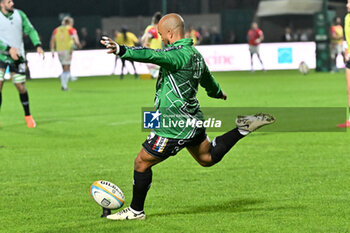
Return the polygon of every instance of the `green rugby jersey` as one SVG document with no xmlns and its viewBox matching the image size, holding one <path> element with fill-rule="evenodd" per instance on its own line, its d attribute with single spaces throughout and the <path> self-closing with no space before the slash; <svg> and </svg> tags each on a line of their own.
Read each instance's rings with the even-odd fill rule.
<svg viewBox="0 0 350 233">
<path fill-rule="evenodd" d="M 38 46 L 42 44 L 41 43 L 37 32 L 32 25 L 24 12 L 15 8 L 14 11 L 9 13 L 10 14 L 4 15 L 0 10 L 0 60 L 7 63 L 14 63 L 14 60 L 10 57 L 9 52 L 9 48 L 13 47 L 18 49 L 21 56 L 20 61 L 21 62 L 25 61 L 25 54 L 23 42 L 23 33 L 29 36 L 34 46 Z"/>
<path fill-rule="evenodd" d="M 161 127 L 154 130 L 157 135 L 163 137 L 179 139 L 189 139 L 194 137 L 203 131 L 204 127 L 200 127 L 192 122 L 204 120 L 196 95 L 199 85 L 205 88 L 208 96 L 215 98 L 221 98 L 223 94 L 219 85 L 210 72 L 203 58 L 193 45 L 192 39 L 181 39 L 168 46 L 164 49 L 155 50 L 143 47 L 131 47 L 121 46 L 120 56 L 124 59 L 141 62 L 157 64 L 161 67 L 160 73 L 156 85 L 155 107 L 161 114 Z"/>
</svg>

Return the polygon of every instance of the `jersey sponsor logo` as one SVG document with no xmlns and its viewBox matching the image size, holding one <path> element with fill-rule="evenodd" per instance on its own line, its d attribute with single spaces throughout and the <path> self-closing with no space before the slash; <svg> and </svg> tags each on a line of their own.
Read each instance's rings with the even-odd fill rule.
<svg viewBox="0 0 350 233">
<path fill-rule="evenodd" d="M 161 114 L 159 111 L 159 110 L 155 111 L 144 111 L 143 114 L 143 128 L 146 129 L 157 129 L 161 127 L 161 119 L 160 121 Z"/>
</svg>

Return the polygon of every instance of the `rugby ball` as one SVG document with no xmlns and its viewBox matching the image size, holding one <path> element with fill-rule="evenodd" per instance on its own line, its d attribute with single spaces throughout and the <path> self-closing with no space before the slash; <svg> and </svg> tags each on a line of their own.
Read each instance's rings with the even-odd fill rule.
<svg viewBox="0 0 350 233">
<path fill-rule="evenodd" d="M 91 195 L 95 202 L 101 206 L 101 207 L 109 209 L 117 209 L 123 206 L 125 199 L 123 192 L 114 184 L 110 182 L 103 180 L 98 180 L 100 181 L 95 181 L 91 186 L 90 191 Z"/>
<path fill-rule="evenodd" d="M 299 66 L 299 70 L 301 74 L 305 75 L 308 74 L 309 70 L 309 68 L 307 64 L 303 61 L 301 62 L 300 62 Z"/>
</svg>

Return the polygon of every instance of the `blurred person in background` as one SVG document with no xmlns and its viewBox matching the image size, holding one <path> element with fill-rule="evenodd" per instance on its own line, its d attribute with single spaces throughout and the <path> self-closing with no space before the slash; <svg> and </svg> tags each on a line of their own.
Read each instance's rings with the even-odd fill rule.
<svg viewBox="0 0 350 233">
<path fill-rule="evenodd" d="M 224 42 L 231 44 L 237 43 L 236 42 L 236 35 L 234 30 L 231 30 L 227 39 L 228 40 Z"/>
<path fill-rule="evenodd" d="M 201 29 L 200 32 L 202 36 L 202 39 L 201 44 L 203 45 L 207 45 L 211 43 L 210 34 L 209 30 L 205 27 L 204 26 L 199 29 Z"/>
<path fill-rule="evenodd" d="M 299 41 L 300 39 L 301 30 L 298 29 L 298 31 L 297 29 L 293 35 L 293 40 L 295 41 Z"/>
<path fill-rule="evenodd" d="M 24 12 L 14 8 L 14 2 L 11 0 L 0 0 L 0 5 L 1 9 L 0 16 L 0 107 L 1 109 L 2 97 L 2 89 L 4 81 L 5 70 L 9 69 L 11 78 L 19 93 L 20 98 L 25 114 L 25 119 L 28 127 L 32 128 L 36 127 L 36 123 L 30 113 L 28 92 L 25 86 L 25 66 L 26 68 L 25 59 L 25 53 L 23 41 L 23 33 L 29 36 L 38 53 L 44 57 L 44 52 L 41 46 L 41 42 L 37 32 L 32 25 Z"/>
<path fill-rule="evenodd" d="M 162 16 L 160 12 L 156 12 L 152 18 L 152 22 L 151 25 L 147 26 L 141 39 L 142 45 L 146 47 L 148 47 L 152 49 L 162 49 L 162 41 L 160 36 L 158 32 L 157 26 Z M 159 74 L 159 66 L 152 64 L 148 64 L 148 67 L 152 78 L 157 78 Z"/>
<path fill-rule="evenodd" d="M 330 29 L 331 45 L 331 52 L 332 70 L 333 72 L 337 72 L 339 71 L 336 64 L 337 57 L 340 53 L 342 55 L 344 62 L 346 62 L 345 59 L 344 48 L 343 50 L 344 33 L 343 28 L 341 24 L 341 19 L 340 17 L 336 17 L 334 21 L 334 25 L 332 25 Z"/>
<path fill-rule="evenodd" d="M 211 28 L 210 35 L 211 44 L 221 44 L 222 42 L 222 38 L 220 33 L 219 32 L 218 28 L 215 26 L 214 26 Z"/>
<path fill-rule="evenodd" d="M 95 33 L 95 43 L 94 48 L 96 49 L 101 48 L 100 39 L 102 36 L 102 30 L 100 28 L 96 28 Z"/>
<path fill-rule="evenodd" d="M 199 32 L 192 27 L 194 26 L 189 26 L 188 29 L 185 34 L 185 38 L 191 38 L 193 40 L 193 44 L 194 46 L 200 44 L 202 40 L 202 38 Z"/>
<path fill-rule="evenodd" d="M 73 81 L 75 81 L 77 77 L 72 77 L 70 70 L 70 67 L 72 58 L 72 54 L 74 45 L 78 48 L 82 47 L 81 46 L 77 32 L 77 30 L 73 27 L 74 23 L 73 18 L 69 17 L 64 17 L 62 21 L 62 25 L 54 29 L 51 38 L 50 47 L 52 54 L 53 59 L 56 51 L 57 51 L 59 60 L 62 66 L 63 70 L 62 74 L 60 75 L 61 85 L 61 91 L 68 91 L 68 82 L 70 78 Z"/>
<path fill-rule="evenodd" d="M 308 30 L 302 30 L 300 36 L 300 41 L 307 42 L 305 41 L 309 41 L 310 34 Z"/>
<path fill-rule="evenodd" d="M 286 27 L 285 30 L 285 32 L 283 36 L 282 37 L 282 41 L 285 42 L 292 42 L 294 40 L 293 37 L 291 30 L 289 27 Z"/>
<path fill-rule="evenodd" d="M 115 40 L 118 44 L 123 45 L 130 47 L 134 47 L 136 43 L 140 42 L 139 41 L 135 34 L 127 30 L 129 29 L 125 26 L 123 26 L 121 31 L 122 32 L 118 34 Z M 124 77 L 124 71 L 126 59 L 121 58 L 122 63 L 121 74 L 120 78 L 123 79 Z M 134 74 L 135 78 L 138 78 L 138 75 L 133 61 L 132 60 L 130 61 L 134 70 Z"/>
<path fill-rule="evenodd" d="M 349 59 L 346 63 L 345 74 L 347 82 L 347 92 L 348 100 L 349 114 L 349 118 L 345 123 L 337 125 L 339 126 L 337 127 L 344 128 L 349 128 L 350 126 L 350 61 Z M 348 0 L 346 7 L 347 7 L 347 12 L 348 12 L 345 18 L 344 26 L 345 34 L 346 41 L 348 46 L 346 47 L 350 48 L 350 0 Z"/>
<path fill-rule="evenodd" d="M 79 36 L 81 44 L 81 49 L 87 49 L 91 47 L 89 39 L 88 31 L 86 27 L 82 27 L 80 30 Z"/>
<path fill-rule="evenodd" d="M 247 38 L 248 38 L 249 49 L 250 53 L 251 61 L 251 72 L 254 72 L 253 63 L 253 55 L 256 54 L 261 64 L 263 72 L 264 71 L 265 71 L 263 63 L 260 57 L 259 48 L 260 45 L 264 38 L 263 32 L 262 30 L 258 28 L 258 24 L 255 22 L 254 21 L 251 25 L 251 29 L 248 32 Z"/>
</svg>

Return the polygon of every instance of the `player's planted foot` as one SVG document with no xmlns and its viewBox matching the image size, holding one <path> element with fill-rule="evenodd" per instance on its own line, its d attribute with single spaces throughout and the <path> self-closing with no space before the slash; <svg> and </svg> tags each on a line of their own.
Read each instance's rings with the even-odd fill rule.
<svg viewBox="0 0 350 233">
<path fill-rule="evenodd" d="M 134 213 L 130 207 L 128 207 L 121 211 L 114 214 L 110 215 L 107 216 L 107 219 L 114 220 L 142 220 L 146 218 L 146 216 L 144 212 L 142 210 L 142 212 L 138 214 Z"/>
<path fill-rule="evenodd" d="M 27 116 L 25 116 L 25 118 L 28 128 L 35 128 L 36 127 L 36 123 L 31 115 Z"/>
<path fill-rule="evenodd" d="M 275 121 L 274 117 L 268 114 L 261 113 L 250 116 L 237 116 L 235 123 L 239 130 L 242 130 L 247 132 L 251 132 L 265 125 L 271 124 L 275 122 Z"/>
<path fill-rule="evenodd" d="M 342 124 L 338 124 L 337 127 L 342 128 L 350 128 L 350 120 L 347 120 L 346 122 Z"/>
</svg>

